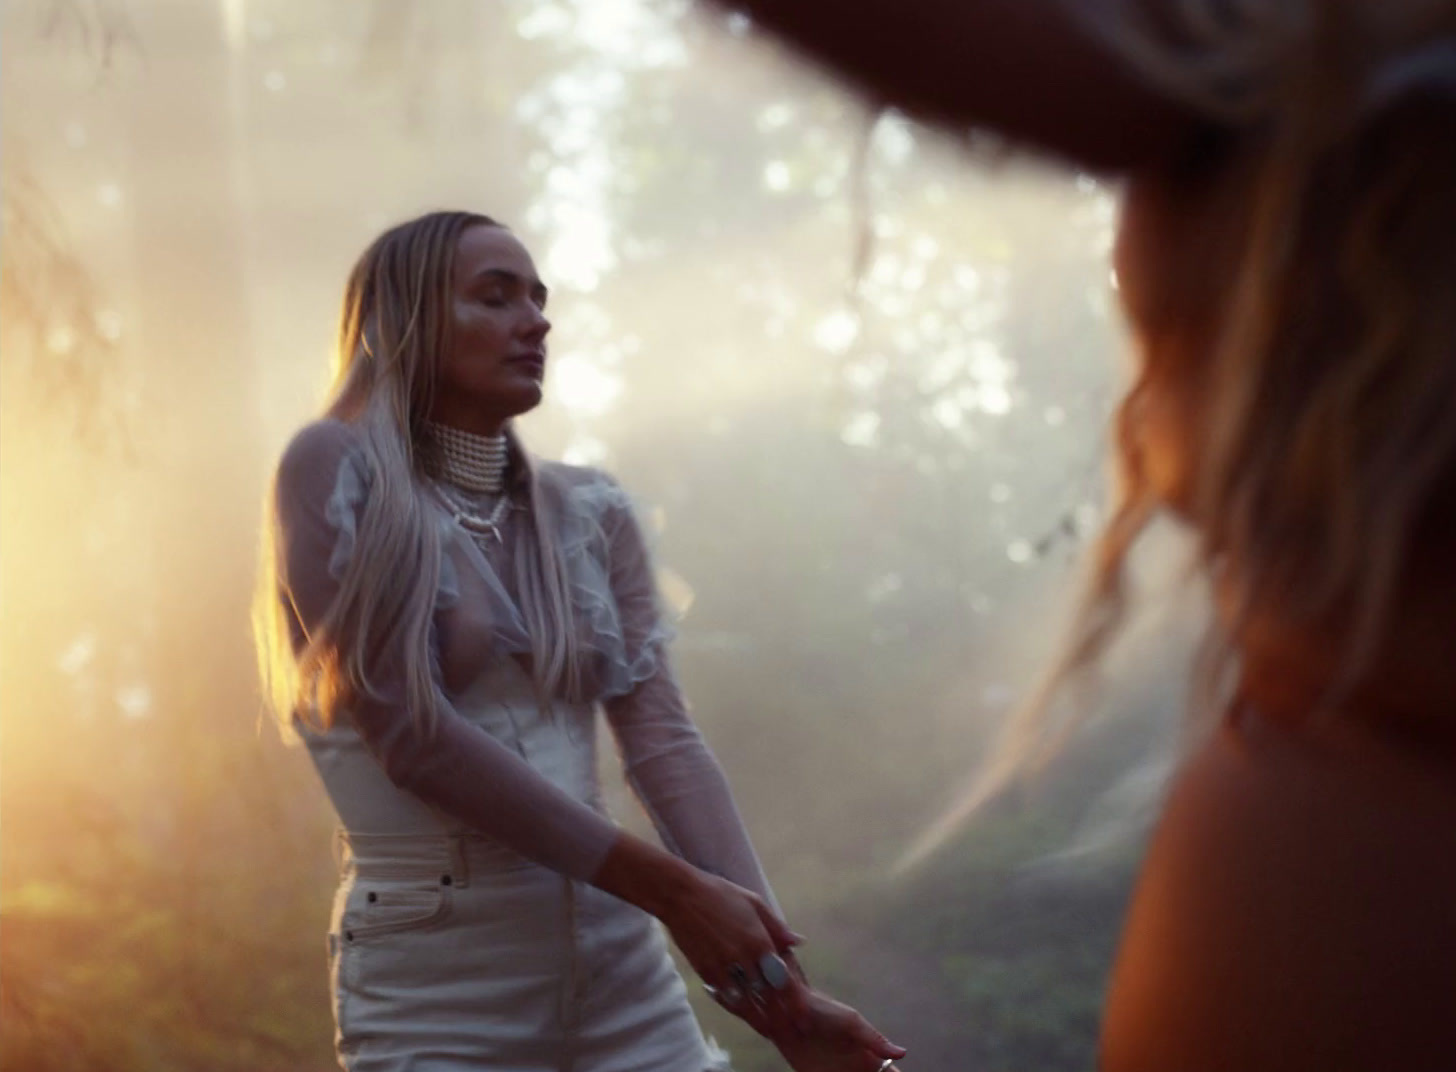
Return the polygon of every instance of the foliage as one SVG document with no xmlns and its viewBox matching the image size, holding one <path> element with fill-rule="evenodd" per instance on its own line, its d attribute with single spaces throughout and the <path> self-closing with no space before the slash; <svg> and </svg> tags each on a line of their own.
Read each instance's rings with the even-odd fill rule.
<svg viewBox="0 0 1456 1072">
<path fill-rule="evenodd" d="M 1024 865 L 1066 843 L 1088 803 L 1139 752 L 1130 733 L 1105 732 L 1032 796 L 990 813 L 928 868 L 892 881 L 886 868 L 980 754 L 985 735 L 1046 654 L 1051 610 L 1090 512 L 1094 447 L 1108 404 L 1105 267 L 1111 196 L 1096 184 L 1054 181 L 1032 167 L 969 167 L 958 145 L 862 107 L 746 35 L 674 3 L 603 5 L 524 0 L 499 5 L 257 1 L 244 24 L 223 26 L 211 5 L 130 4 L 148 72 L 64 96 L 47 70 L 8 61 L 34 105 L 35 176 L 67 197 L 6 177 L 5 280 L 5 338 L 27 340 L 30 376 L 7 358 L 0 450 L 6 615 L 0 897 L 0 1067 L 17 1070 L 319 1070 L 332 1064 L 322 937 L 330 890 L 329 817 L 306 763 L 257 727 L 242 609 L 251 577 L 257 485 L 281 434 L 304 419 L 341 266 L 385 219 L 467 194 L 520 228 L 556 289 L 555 402 L 528 425 L 540 450 L 609 464 L 641 498 L 686 613 L 677 658 L 698 719 L 725 765 L 817 981 L 858 1003 L 927 1069 L 1085 1069 L 1131 861 L 1122 857 L 1073 879 L 1030 881 Z M 119 155 L 134 162 L 125 226 L 96 224 L 76 190 L 93 162 L 41 152 L 75 110 L 112 124 Z M 79 439 L 58 415 L 79 401 L 119 405 L 147 432 L 148 450 L 130 458 Z M 748 1072 L 779 1067 L 769 1048 L 698 995 L 704 1021 Z M 108 12 L 100 28 L 126 26 L 116 6 L 33 3 L 24 11 Z M 164 132 L 166 101 L 192 105 L 158 151 L 137 132 Z M 99 287 L 129 330 L 106 328 Z"/>
</svg>

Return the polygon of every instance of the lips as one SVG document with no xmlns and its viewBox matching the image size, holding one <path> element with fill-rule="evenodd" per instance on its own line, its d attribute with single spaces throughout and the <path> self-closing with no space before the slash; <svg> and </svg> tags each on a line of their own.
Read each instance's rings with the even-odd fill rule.
<svg viewBox="0 0 1456 1072">
<path fill-rule="evenodd" d="M 544 351 L 532 351 L 524 354 L 513 356 L 510 360 L 511 364 L 520 367 L 538 379 L 543 376 L 546 358 Z"/>
</svg>

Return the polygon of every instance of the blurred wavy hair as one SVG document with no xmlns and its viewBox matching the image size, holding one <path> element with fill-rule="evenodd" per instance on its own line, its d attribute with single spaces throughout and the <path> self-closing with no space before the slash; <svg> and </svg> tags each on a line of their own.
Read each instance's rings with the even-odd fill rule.
<svg viewBox="0 0 1456 1072">
<path fill-rule="evenodd" d="M 1179 508 L 1195 539 L 1193 572 L 1215 589 L 1222 612 L 1205 637 L 1193 701 L 1204 725 L 1228 700 L 1254 623 L 1273 621 L 1327 641 L 1338 671 L 1324 688 L 1319 717 L 1334 715 L 1380 654 L 1399 602 L 1412 591 L 1416 560 L 1456 533 L 1456 1 L 1359 3 L 1349 0 L 1116 0 L 1098 5 L 1094 32 L 1157 89 L 1193 106 L 1245 156 L 1236 176 L 1241 201 L 1228 265 L 1196 266 L 1210 307 L 1189 328 L 1202 334 L 1198 370 L 1151 338 L 1139 340 L 1143 360 L 1112 424 L 1114 485 L 1109 519 L 1091 551 L 1083 595 L 1061 654 L 1029 700 L 1008 720 L 987 761 L 955 804 L 918 838 L 898 863 L 901 870 L 926 858 L 977 808 L 1055 751 L 1078 720 L 1051 716 L 1052 701 L 1097 665 L 1128 619 L 1128 555 L 1152 520 L 1167 507 L 1149 474 L 1154 462 L 1146 415 L 1168 392 L 1188 392 L 1196 374 L 1195 421 L 1182 430 L 1189 493 Z"/>
<path fill-rule="evenodd" d="M 378 696 L 369 674 L 383 652 L 398 653 L 407 705 L 412 715 L 429 726 L 434 718 L 436 689 L 429 638 L 442 555 L 433 509 L 425 497 L 425 431 L 436 393 L 439 361 L 450 345 L 453 269 L 459 237 L 470 228 L 502 226 L 486 216 L 464 212 L 434 212 L 396 226 L 377 238 L 356 262 L 345 287 L 327 414 L 352 424 L 359 432 L 370 491 L 358 522 L 356 547 L 331 608 L 295 654 L 288 605 L 282 586 L 282 556 L 271 491 L 266 501 L 260 571 L 253 612 L 255 641 L 265 700 L 287 732 L 297 719 L 316 729 L 327 728 L 355 696 Z M 531 638 L 534 675 L 539 699 L 559 694 L 575 697 L 581 690 L 580 641 L 557 524 L 566 490 L 533 461 L 508 427 L 513 493 L 526 497 L 525 523 L 513 527 L 513 558 L 522 613 Z"/>
</svg>

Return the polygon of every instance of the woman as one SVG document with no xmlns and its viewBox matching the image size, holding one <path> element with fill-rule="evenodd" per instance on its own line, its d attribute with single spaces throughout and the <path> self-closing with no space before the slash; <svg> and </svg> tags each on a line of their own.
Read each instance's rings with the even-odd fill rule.
<svg viewBox="0 0 1456 1072">
<path fill-rule="evenodd" d="M 1456 1066 L 1456 573 L 1456 82 L 1456 2 L 1430 0 L 903 0 L 888 19 L 882 5 L 834 0 L 749 0 L 738 5 L 884 98 L 956 127 L 981 126 L 1081 167 L 1128 179 L 1116 270 L 1138 348 L 1138 371 L 1116 419 L 1117 506 L 1093 556 L 1092 584 L 1058 680 L 1087 667 L 1106 647 L 1122 617 L 1124 560 L 1150 518 L 1168 513 L 1185 523 L 1218 610 L 1208 646 L 1205 731 L 1191 744 L 1144 864 L 1112 978 L 1101 1045 L 1105 1070 L 1445 1070 Z M 982 800 L 1043 745 L 1042 701 L 1031 705 L 971 798 Z"/>
<path fill-rule="evenodd" d="M 798 939 L 781 919 L 719 766 L 689 719 L 668 664 L 647 553 L 623 491 L 603 473 L 530 459 L 509 422 L 540 403 L 546 358 L 546 291 L 524 246 L 506 229 L 481 215 L 436 212 L 381 235 L 353 269 L 344 298 L 337 377 L 326 416 L 294 437 L 278 467 L 256 617 L 262 672 L 276 712 L 301 731 L 342 824 L 343 872 L 328 936 L 340 1063 L 354 1072 L 449 1070 L 703 1072 L 728 1065 L 696 1025 L 655 916 L 718 998 L 766 1033 L 818 1055 L 832 1051 L 871 1068 L 900 1053 L 848 1010 L 807 991 L 791 955 Z M 672 853 L 619 830 L 605 814 L 596 777 L 595 708 L 604 707 L 631 782 Z"/>
</svg>

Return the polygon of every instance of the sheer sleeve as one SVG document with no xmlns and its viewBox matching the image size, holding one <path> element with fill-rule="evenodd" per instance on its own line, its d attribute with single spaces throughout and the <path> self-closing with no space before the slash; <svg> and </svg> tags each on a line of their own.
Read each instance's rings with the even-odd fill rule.
<svg viewBox="0 0 1456 1072">
<path fill-rule="evenodd" d="M 362 699 L 352 704 L 347 716 L 392 782 L 431 806 L 526 857 L 573 878 L 590 881 L 619 833 L 613 822 L 557 789 L 516 753 L 458 714 L 437 686 L 435 692 L 436 726 L 426 733 L 404 707 L 401 676 L 387 658 L 383 665 L 370 668 L 378 699 Z M 295 645 L 301 646 L 332 605 L 353 550 L 356 526 L 369 492 L 369 473 L 351 428 L 339 421 L 325 421 L 309 426 L 295 438 L 280 463 L 276 489 L 276 506 L 283 551 L 283 597 L 290 602 L 295 620 Z"/>
<path fill-rule="evenodd" d="M 618 493 L 604 518 L 612 592 L 619 611 L 628 661 L 646 673 L 625 694 L 605 699 L 604 706 L 619 747 L 627 779 L 667 848 L 693 865 L 761 895 L 778 912 L 777 905 L 732 796 L 724 771 L 688 714 L 684 698 L 672 672 L 665 650 L 667 631 L 662 625 L 649 555 L 625 494 Z"/>
</svg>

